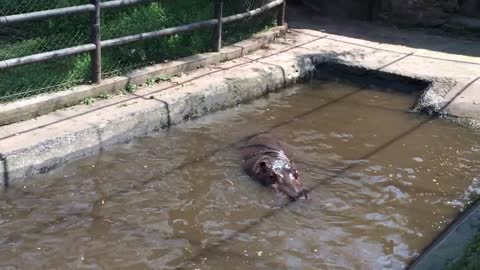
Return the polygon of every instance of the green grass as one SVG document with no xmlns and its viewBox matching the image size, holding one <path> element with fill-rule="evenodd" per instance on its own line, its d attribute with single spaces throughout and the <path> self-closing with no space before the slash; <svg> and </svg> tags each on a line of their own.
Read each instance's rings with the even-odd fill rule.
<svg viewBox="0 0 480 270">
<path fill-rule="evenodd" d="M 103 40 L 176 26 L 213 18 L 213 0 L 181 0 L 173 1 L 165 0 L 132 7 L 102 11 L 101 32 Z M 89 15 L 76 15 L 36 22 L 13 25 L 0 29 L 0 60 L 4 60 L 89 43 Z M 10 101 L 42 93 L 64 90 L 73 86 L 90 81 L 90 58 L 88 53 L 58 60 L 7 69 L 0 71 L 0 102 Z M 104 77 L 119 75 L 144 66 L 211 50 L 212 29 L 205 29 L 193 32 L 174 35 L 163 38 L 134 43 L 118 47 L 102 49 L 102 71 Z M 224 26 L 224 45 L 231 44 L 264 30 L 274 25 L 274 17 L 271 13 L 264 16 Z M 89 3 L 89 0 L 44 0 L 40 1 L 24 0 L 3 0 L 0 6 L 0 15 L 6 15 Z M 243 1 L 248 2 L 251 9 L 261 5 L 266 1 L 240 0 L 225 0 L 225 16 L 246 11 Z"/>
<path fill-rule="evenodd" d="M 468 246 L 465 250 L 464 255 L 448 267 L 447 270 L 476 270 L 480 269 L 480 231 L 478 232 L 474 240 Z"/>
</svg>

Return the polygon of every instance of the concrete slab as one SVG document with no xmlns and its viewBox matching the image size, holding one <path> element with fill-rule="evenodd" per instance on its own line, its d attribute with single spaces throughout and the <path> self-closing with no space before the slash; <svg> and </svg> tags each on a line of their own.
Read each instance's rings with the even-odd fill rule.
<svg viewBox="0 0 480 270">
<path fill-rule="evenodd" d="M 465 86 L 457 91 L 452 91 L 447 95 L 445 99 L 449 100 L 449 104 L 445 106 L 445 111 L 448 115 L 452 115 L 458 117 L 465 118 L 480 119 L 480 77 L 471 79 Z"/>
</svg>

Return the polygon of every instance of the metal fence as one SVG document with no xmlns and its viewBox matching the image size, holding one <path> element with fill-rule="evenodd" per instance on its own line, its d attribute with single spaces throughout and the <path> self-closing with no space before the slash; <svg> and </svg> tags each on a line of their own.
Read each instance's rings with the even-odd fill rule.
<svg viewBox="0 0 480 270">
<path fill-rule="evenodd" d="M 103 77 L 119 74 L 127 70 L 158 62 L 158 58 L 147 52 L 138 53 L 131 43 L 154 42 L 168 37 L 173 45 L 153 44 L 156 50 L 163 49 L 161 54 L 167 57 L 171 55 L 180 55 L 185 52 L 168 53 L 175 49 L 174 42 L 183 42 L 183 48 L 189 48 L 191 43 L 197 39 L 199 43 L 204 43 L 205 35 L 209 35 L 208 42 L 186 51 L 185 53 L 208 49 L 215 51 L 220 51 L 226 35 L 240 35 L 228 29 L 229 25 L 241 24 L 267 13 L 271 14 L 277 25 L 284 25 L 286 0 L 205 0 L 201 1 L 183 0 L 117 0 L 113 1 L 89 0 L 70 0 L 65 2 L 77 1 L 79 5 L 71 6 L 62 6 L 62 1 L 55 0 L 39 1 L 26 0 L 6 1 L 0 6 L 0 103 L 45 92 L 57 91 L 81 83 L 100 83 Z M 61 29 L 63 26 L 75 24 L 74 16 L 82 16 L 83 20 L 88 20 L 66 33 L 61 31 L 50 35 L 48 39 L 36 38 L 23 41 L 21 37 L 28 27 L 23 27 L 24 24 L 37 24 L 35 29 L 42 28 L 40 24 L 45 24 L 45 28 Z M 145 9 L 134 10 L 137 14 L 148 11 L 142 21 L 121 21 L 116 25 L 103 25 L 102 20 L 122 15 L 122 10 L 143 5 Z M 123 64 L 122 69 L 112 67 L 111 63 L 118 51 L 108 51 L 113 47 L 125 51 L 130 55 L 143 61 L 134 61 L 130 64 Z M 151 23 L 147 22 L 151 11 L 164 3 L 169 3 L 170 9 L 162 7 Z M 197 37 L 181 40 L 182 35 L 203 32 L 203 39 Z M 170 21 L 168 27 L 158 27 L 160 18 Z M 77 74 L 65 73 L 70 70 L 80 73 L 88 72 L 89 80 Z M 48 81 L 49 74 L 66 78 L 62 80 Z M 38 66 L 45 62 L 55 62 L 56 68 Z M 70 57 L 77 57 L 73 68 L 71 62 L 61 62 Z M 14 86 L 20 81 L 17 88 L 1 82 L 12 81 Z M 110 55 L 111 57 L 102 63 L 102 54 Z M 138 34 L 137 24 L 141 24 L 143 32 Z M 195 12 L 195 9 L 209 10 L 209 12 Z M 196 14 L 207 14 L 205 18 L 200 18 Z M 44 10 L 37 10 L 42 7 L 55 8 Z M 177 14 L 174 20 L 169 12 Z M 111 13 L 111 10 L 120 10 L 119 13 Z M 37 77 L 47 81 L 36 81 Z M 254 24 L 243 28 L 252 28 Z"/>
</svg>

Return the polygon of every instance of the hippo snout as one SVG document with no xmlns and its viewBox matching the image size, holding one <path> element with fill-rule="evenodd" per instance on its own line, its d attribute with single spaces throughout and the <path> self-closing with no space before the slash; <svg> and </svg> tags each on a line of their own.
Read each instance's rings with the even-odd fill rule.
<svg viewBox="0 0 480 270">
<path fill-rule="evenodd" d="M 294 201 L 299 199 L 302 198 L 307 199 L 309 198 L 308 191 L 309 190 L 306 190 L 301 187 L 300 188 L 296 187 L 291 187 L 279 185 L 276 189 L 286 195 L 289 199 Z"/>
</svg>

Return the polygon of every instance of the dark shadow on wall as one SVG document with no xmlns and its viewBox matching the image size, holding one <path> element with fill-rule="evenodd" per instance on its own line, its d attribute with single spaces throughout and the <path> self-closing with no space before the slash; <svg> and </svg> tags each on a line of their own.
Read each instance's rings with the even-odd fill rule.
<svg viewBox="0 0 480 270">
<path fill-rule="evenodd" d="M 399 30 L 398 28 L 376 24 L 366 21 L 327 17 L 303 6 L 290 5 L 287 11 L 287 20 L 288 24 L 291 29 L 309 29 L 319 31 L 324 33 L 344 36 L 364 40 L 380 43 L 405 46 L 413 49 L 425 49 L 440 52 L 478 57 L 480 57 L 480 50 L 479 41 L 460 38 L 454 38 L 438 35 L 426 34 L 425 31 L 409 30 Z M 368 16 L 373 16 L 373 13 Z"/>
</svg>

